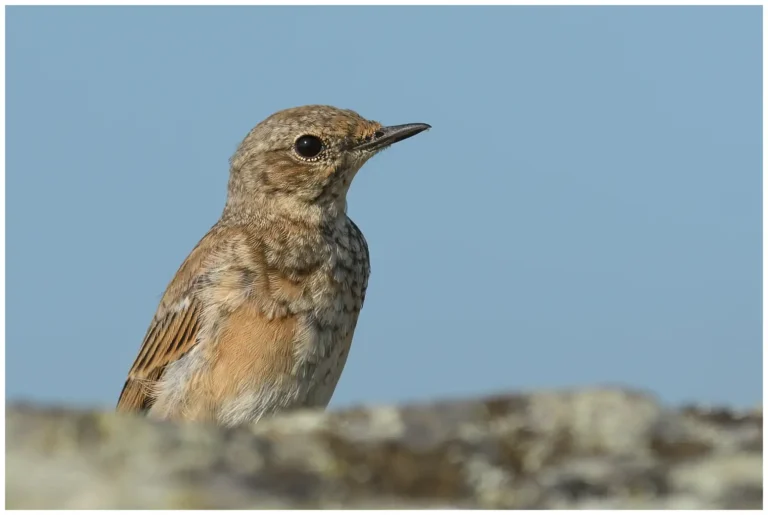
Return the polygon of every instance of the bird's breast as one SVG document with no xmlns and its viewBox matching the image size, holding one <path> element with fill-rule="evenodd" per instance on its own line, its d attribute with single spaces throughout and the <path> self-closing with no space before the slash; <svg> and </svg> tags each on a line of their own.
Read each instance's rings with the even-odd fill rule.
<svg viewBox="0 0 768 515">
<path fill-rule="evenodd" d="M 303 262 L 317 261 L 318 265 L 308 272 L 265 266 L 253 273 L 230 279 L 227 283 L 245 285 L 244 293 L 221 296 L 220 300 L 222 324 L 215 339 L 213 384 L 226 386 L 223 390 L 213 394 L 220 411 L 220 419 L 230 422 L 256 419 L 274 410 L 301 407 L 324 407 L 329 403 L 346 362 L 359 314 L 362 308 L 369 272 L 368 253 L 364 241 L 345 232 L 324 240 L 314 248 L 315 255 L 297 260 Z M 233 301 L 240 303 L 235 309 L 226 303 Z"/>
</svg>

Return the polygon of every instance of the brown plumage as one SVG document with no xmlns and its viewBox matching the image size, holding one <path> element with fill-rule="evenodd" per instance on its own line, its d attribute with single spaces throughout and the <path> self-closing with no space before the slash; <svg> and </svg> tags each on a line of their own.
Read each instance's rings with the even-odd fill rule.
<svg viewBox="0 0 768 515">
<path fill-rule="evenodd" d="M 221 217 L 185 260 L 164 293 L 118 401 L 117 411 L 146 413 L 150 417 L 212 421 L 227 425 L 257 420 L 265 414 L 301 407 L 325 407 L 331 398 L 347 358 L 357 320 L 364 301 L 370 269 L 367 243 L 357 226 L 346 215 L 346 195 L 351 182 L 362 165 L 379 150 L 429 128 L 425 123 L 384 127 L 351 111 L 327 106 L 306 106 L 277 112 L 255 127 L 245 138 L 231 159 L 228 199 Z"/>
</svg>

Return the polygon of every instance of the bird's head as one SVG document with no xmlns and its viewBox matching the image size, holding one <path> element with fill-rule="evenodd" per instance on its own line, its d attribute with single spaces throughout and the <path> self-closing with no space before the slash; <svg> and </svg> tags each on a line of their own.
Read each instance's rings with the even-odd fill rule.
<svg viewBox="0 0 768 515">
<path fill-rule="evenodd" d="M 393 144 L 430 128 L 428 124 L 416 123 L 386 127 L 377 122 L 365 119 L 353 111 L 320 105 L 310 105 L 283 110 L 271 115 L 249 132 L 232 157 L 228 204 L 230 210 L 264 202 L 283 205 L 287 209 L 301 209 L 303 205 L 321 209 L 344 209 L 348 189 L 355 175 L 365 162 L 377 153 Z"/>
</svg>

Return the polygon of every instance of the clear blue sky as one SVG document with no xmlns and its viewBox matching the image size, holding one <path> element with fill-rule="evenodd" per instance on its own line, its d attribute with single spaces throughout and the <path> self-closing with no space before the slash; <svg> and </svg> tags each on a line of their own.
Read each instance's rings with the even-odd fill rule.
<svg viewBox="0 0 768 515">
<path fill-rule="evenodd" d="M 762 400 L 761 190 L 762 130 L 761 8 L 365 7 L 95 8 L 9 7 L 7 11 L 7 108 L 7 398 L 113 406 L 164 288 L 186 255 L 220 215 L 226 192 L 229 156 L 251 127 L 277 109 L 319 102 L 352 109 L 386 124 L 428 122 L 434 129 L 400 144 L 369 162 L 351 187 L 348 210 L 369 240 L 373 273 L 351 354 L 331 405 L 432 399 L 513 390 L 616 383 L 652 391 L 670 403 L 697 401 L 753 406 Z"/>
</svg>

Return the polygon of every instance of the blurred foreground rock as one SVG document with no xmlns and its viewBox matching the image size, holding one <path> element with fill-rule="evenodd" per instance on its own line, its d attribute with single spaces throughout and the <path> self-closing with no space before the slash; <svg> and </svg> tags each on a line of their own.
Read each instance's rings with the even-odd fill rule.
<svg viewBox="0 0 768 515">
<path fill-rule="evenodd" d="M 642 394 L 619 390 L 593 389 L 580 391 L 536 393 L 401 407 L 377 407 L 336 412 L 299 412 L 269 419 L 249 427 L 226 429 L 206 425 L 161 423 L 107 412 L 84 412 L 20 405 L 8 407 L 6 415 L 6 502 L 9 509 L 120 509 L 293 508 L 572 508 L 690 509 L 715 508 L 761 509 L 762 505 L 762 410 L 738 414 L 727 410 L 668 409 Z"/>
</svg>

